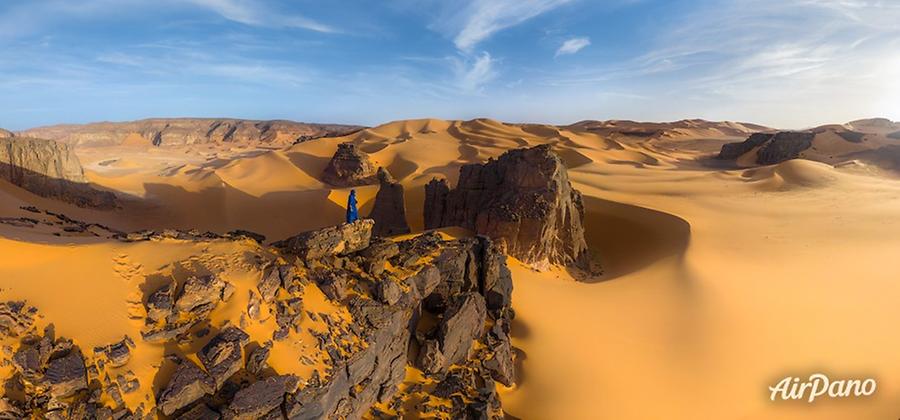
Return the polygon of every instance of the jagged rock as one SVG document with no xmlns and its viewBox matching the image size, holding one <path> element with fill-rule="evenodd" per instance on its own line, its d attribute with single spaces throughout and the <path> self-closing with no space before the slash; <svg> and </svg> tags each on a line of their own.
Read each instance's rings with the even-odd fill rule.
<svg viewBox="0 0 900 420">
<path fill-rule="evenodd" d="M 441 282 L 441 274 L 439 269 L 433 265 L 428 265 L 420 270 L 419 272 L 409 278 L 408 282 L 416 291 L 417 295 L 421 298 L 423 298 L 430 295 Z"/>
<path fill-rule="evenodd" d="M 801 152 L 811 147 L 815 134 L 807 132 L 779 132 L 766 144 L 759 150 L 758 154 L 757 163 L 764 165 L 774 164 L 799 157 Z"/>
<path fill-rule="evenodd" d="M 400 183 L 395 181 L 387 171 L 383 168 L 379 168 L 377 175 L 380 184 L 380 188 L 376 195 L 373 208 L 369 215 L 370 219 L 374 220 L 375 224 L 373 231 L 373 235 L 383 237 L 401 235 L 410 233 L 410 229 L 406 219 L 406 214 L 404 196 L 404 187 Z"/>
<path fill-rule="evenodd" d="M 211 409 L 204 403 L 199 403 L 179 416 L 178 416 L 176 420 L 219 420 L 222 416 Z"/>
<path fill-rule="evenodd" d="M 299 331 L 299 324 L 302 318 L 303 308 L 303 302 L 301 298 L 292 298 L 284 300 L 280 300 L 276 302 L 276 322 L 279 327 L 274 336 L 278 340 L 286 338 L 290 330 Z"/>
<path fill-rule="evenodd" d="M 276 264 L 272 264 L 264 271 L 263 276 L 257 286 L 257 288 L 263 301 L 270 303 L 274 300 L 279 288 L 282 284 L 282 278 L 281 274 L 282 270 L 282 266 Z"/>
<path fill-rule="evenodd" d="M 80 352 L 76 351 L 72 351 L 68 355 L 50 361 L 45 373 L 45 377 L 50 385 L 50 394 L 57 398 L 64 398 L 72 395 L 78 391 L 87 388 L 87 374 L 85 364 Z"/>
<path fill-rule="evenodd" d="M 206 345 L 201 350 L 197 355 L 206 370 L 213 379 L 215 384 L 215 388 L 219 389 L 231 376 L 242 368 L 244 364 L 243 347 L 249 340 L 250 336 L 243 331 L 235 327 L 229 327 L 223 330 Z"/>
<path fill-rule="evenodd" d="M 0 136 L 0 178 L 40 196 L 58 199 L 80 206 L 107 209 L 116 208 L 116 196 L 110 192 L 96 190 L 89 185 L 80 162 L 70 146 L 50 140 L 15 136 L 7 138 Z"/>
<path fill-rule="evenodd" d="M 723 145 L 717 159 L 734 160 L 751 151 L 755 148 L 759 148 L 755 160 L 757 164 L 764 165 L 776 164 L 781 162 L 799 157 L 800 153 L 810 148 L 816 133 L 810 132 L 779 132 L 774 134 L 768 133 L 755 133 L 742 142 L 731 143 Z"/>
<path fill-rule="evenodd" d="M 323 172 L 322 179 L 324 182 L 337 187 L 345 187 L 365 185 L 369 185 L 378 182 L 376 168 L 371 162 L 367 154 L 362 152 L 354 143 L 340 143 L 335 153 Z"/>
<path fill-rule="evenodd" d="M 424 210 L 427 229 L 449 226 L 460 226 L 496 240 L 510 254 L 527 263 L 542 265 L 548 263 L 576 266 L 583 269 L 590 269 L 590 260 L 584 235 L 584 209 L 581 195 L 569 182 L 567 171 L 561 160 L 547 144 L 531 148 L 514 150 L 505 153 L 496 160 L 491 159 L 486 164 L 471 164 L 461 167 L 458 186 L 445 195 L 444 201 L 440 201 L 445 185 L 435 181 L 426 185 L 426 197 L 432 197 Z M 436 222 L 435 214 L 443 214 L 440 223 Z"/>
<path fill-rule="evenodd" d="M 753 133 L 747 140 L 740 142 L 730 143 L 723 145 L 717 157 L 719 159 L 728 160 L 732 160 L 736 159 L 755 148 L 760 146 L 769 141 L 773 136 L 772 134 L 764 133 Z"/>
<path fill-rule="evenodd" d="M 164 319 L 173 311 L 175 302 L 174 295 L 174 284 L 168 284 L 151 293 L 146 302 L 147 318 L 154 322 Z"/>
<path fill-rule="evenodd" d="M 445 179 L 438 179 L 434 178 L 425 186 L 424 215 L 424 225 L 426 229 L 433 229 L 443 227 L 447 217 L 447 198 L 450 192 L 450 189 Z"/>
<path fill-rule="evenodd" d="M 445 366 L 458 363 L 466 359 L 471 348 L 473 340 L 481 336 L 486 316 L 486 309 L 483 297 L 476 293 L 469 293 L 458 298 L 447 311 L 440 325 L 438 339 L 441 345 L 441 352 L 445 358 Z"/>
<path fill-rule="evenodd" d="M 292 375 L 283 375 L 268 378 L 254 383 L 236 393 L 225 414 L 225 419 L 246 420 L 258 419 L 277 408 L 283 403 L 285 395 L 294 391 L 298 384 L 298 378 Z"/>
<path fill-rule="evenodd" d="M 247 371 L 253 374 L 259 374 L 267 365 L 267 361 L 271 348 L 271 343 L 266 343 L 252 351 L 247 358 L 246 367 Z"/>
<path fill-rule="evenodd" d="M 226 288 L 226 283 L 214 275 L 206 275 L 204 276 L 191 276 L 186 280 L 181 293 L 175 303 L 175 308 L 180 311 L 185 312 L 206 312 L 208 308 L 214 307 L 219 301 L 227 300 L 224 295 Z"/>
<path fill-rule="evenodd" d="M 363 266 L 365 271 L 374 276 L 378 276 L 384 272 L 385 264 L 389 259 L 395 256 L 399 253 L 399 246 L 392 240 L 381 238 L 374 238 L 370 241 L 370 245 L 359 253 L 365 262 Z"/>
<path fill-rule="evenodd" d="M 183 359 L 166 386 L 157 398 L 157 407 L 165 416 L 170 416 L 180 409 L 189 405 L 215 390 L 215 381 L 195 364 L 189 360 Z"/>
<path fill-rule="evenodd" d="M 375 296 L 380 302 L 388 305 L 392 305 L 396 304 L 402 296 L 402 291 L 399 285 L 391 278 L 382 278 L 375 285 Z"/>
<path fill-rule="evenodd" d="M 346 223 L 304 233 L 273 244 L 276 248 L 280 248 L 285 252 L 296 255 L 304 260 L 313 260 L 328 256 L 349 254 L 368 247 L 372 236 L 374 221 L 367 219 L 361 219 L 351 223 Z"/>
<path fill-rule="evenodd" d="M 253 240 L 259 244 L 263 244 L 266 240 L 266 236 L 253 232 L 245 230 L 234 230 L 225 234 L 224 237 L 231 239 L 241 239 L 245 238 Z"/>
<path fill-rule="evenodd" d="M 132 340 L 126 336 L 121 341 L 105 346 L 95 348 L 94 353 L 103 356 L 110 366 L 115 367 L 120 367 L 126 364 L 130 360 L 131 354 L 130 346 L 131 347 L 135 346 Z"/>
<path fill-rule="evenodd" d="M 494 347 L 493 352 L 489 358 L 483 361 L 483 365 L 490 373 L 493 379 L 507 386 L 512 386 L 516 381 L 515 363 L 510 343 L 507 336 L 504 334 L 499 343 Z"/>
<path fill-rule="evenodd" d="M 440 349 L 440 345 L 437 340 L 426 340 L 422 347 L 420 349 L 417 365 L 425 374 L 435 374 L 443 370 L 446 365 L 446 361 Z"/>
<path fill-rule="evenodd" d="M 511 306 L 511 301 L 513 286 L 511 273 L 506 264 L 506 256 L 502 251 L 499 246 L 488 238 L 481 236 L 478 239 L 482 256 L 482 280 L 481 289 L 485 298 L 487 308 L 492 311 L 497 311 Z"/>
<path fill-rule="evenodd" d="M 5 302 L 0 302 L 0 336 L 5 337 L 18 337 L 30 329 L 34 323 L 35 308 L 27 306 L 24 301 L 9 301 Z"/>
<path fill-rule="evenodd" d="M 326 297 L 334 301 L 341 301 L 347 297 L 350 278 L 348 274 L 341 270 L 322 268 L 316 268 L 310 273 L 310 277 L 318 286 Z"/>
</svg>

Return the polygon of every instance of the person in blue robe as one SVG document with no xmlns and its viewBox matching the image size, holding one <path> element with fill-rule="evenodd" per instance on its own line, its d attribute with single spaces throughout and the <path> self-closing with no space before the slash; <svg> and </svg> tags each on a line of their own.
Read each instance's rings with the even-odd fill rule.
<svg viewBox="0 0 900 420">
<path fill-rule="evenodd" d="M 346 214 L 346 223 L 352 223 L 358 220 L 357 199 L 355 190 L 351 190 L 350 194 L 348 198 Z"/>
</svg>

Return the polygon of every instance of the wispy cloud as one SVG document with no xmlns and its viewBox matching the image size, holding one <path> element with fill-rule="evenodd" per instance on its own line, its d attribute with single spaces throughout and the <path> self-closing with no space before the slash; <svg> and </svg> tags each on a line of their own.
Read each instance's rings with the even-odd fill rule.
<svg viewBox="0 0 900 420">
<path fill-rule="evenodd" d="M 591 45 L 591 40 L 587 37 L 575 37 L 577 38 L 572 38 L 565 41 L 562 44 L 557 50 L 555 56 L 558 57 L 562 55 L 567 55 L 574 54 Z"/>
<path fill-rule="evenodd" d="M 496 60 L 492 58 L 488 52 L 484 52 L 470 60 L 454 60 L 456 68 L 458 86 L 466 93 L 480 93 L 483 87 L 497 76 L 494 66 Z"/>
<path fill-rule="evenodd" d="M 463 51 L 470 51 L 477 45 L 499 31 L 518 25 L 528 20 L 573 1 L 574 0 L 470 0 L 463 2 L 454 2 L 446 8 L 439 20 L 433 25 L 434 29 L 452 38 L 456 47 Z"/>
<path fill-rule="evenodd" d="M 245 0 L 187 0 L 188 2 L 211 10 L 229 20 L 247 25 L 301 28 L 326 33 L 337 32 L 335 28 L 315 21 L 300 15 L 283 14 L 271 11 L 257 1 Z"/>
</svg>

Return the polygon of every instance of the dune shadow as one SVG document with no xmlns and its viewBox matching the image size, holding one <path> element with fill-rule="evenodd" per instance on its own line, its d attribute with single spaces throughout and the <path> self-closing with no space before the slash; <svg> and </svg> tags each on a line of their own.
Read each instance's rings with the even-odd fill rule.
<svg viewBox="0 0 900 420">
<path fill-rule="evenodd" d="M 319 180 L 323 171 L 327 166 L 331 159 L 328 157 L 320 157 L 301 152 L 291 152 L 285 154 L 293 165 L 310 177 Z"/>
<path fill-rule="evenodd" d="M 585 222 L 586 237 L 590 251 L 598 256 L 604 273 L 594 281 L 611 280 L 641 270 L 662 259 L 675 256 L 683 256 L 690 242 L 691 230 L 690 224 L 682 218 L 666 213 L 641 207 L 585 196 Z"/>
</svg>

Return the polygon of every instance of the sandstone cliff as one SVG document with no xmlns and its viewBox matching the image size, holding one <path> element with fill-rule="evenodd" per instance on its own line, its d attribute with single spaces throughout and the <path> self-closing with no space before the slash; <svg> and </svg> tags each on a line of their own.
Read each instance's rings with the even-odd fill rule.
<svg viewBox="0 0 900 420">
<path fill-rule="evenodd" d="M 35 128 L 24 131 L 20 135 L 49 139 L 77 146 L 110 146 L 115 145 L 160 146 L 214 143 L 265 144 L 280 145 L 288 145 L 297 142 L 321 137 L 338 136 L 348 134 L 361 128 L 356 126 L 332 124 L 312 124 L 281 120 L 265 121 L 225 119 L 175 118 L 173 119 L 149 119 L 130 122 L 104 122 L 79 125 L 59 125 Z"/>
<path fill-rule="evenodd" d="M 546 144 L 532 148 L 509 151 L 496 160 L 491 160 L 484 164 L 470 164 L 462 167 L 457 187 L 451 190 L 443 180 L 433 181 L 426 186 L 426 199 L 424 214 L 427 229 L 448 226 L 460 226 L 490 237 L 505 247 L 509 254 L 529 263 L 542 265 L 548 263 L 576 266 L 585 269 L 589 268 L 590 262 L 584 235 L 584 211 L 581 195 L 569 182 L 567 171 L 560 158 Z"/>
<path fill-rule="evenodd" d="M 61 200 L 85 207 L 108 208 L 115 207 L 115 197 L 112 193 L 95 190 L 88 185 L 79 160 L 69 146 L 50 140 L 29 138 L 17 136 L 0 139 L 0 178 L 40 196 Z"/>
</svg>

